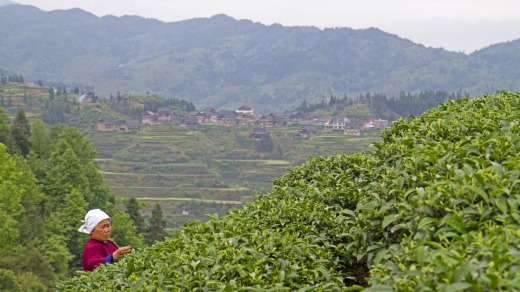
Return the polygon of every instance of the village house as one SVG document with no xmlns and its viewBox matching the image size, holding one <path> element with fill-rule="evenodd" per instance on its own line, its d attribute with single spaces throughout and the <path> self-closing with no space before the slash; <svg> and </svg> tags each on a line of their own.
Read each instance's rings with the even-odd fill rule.
<svg viewBox="0 0 520 292">
<path fill-rule="evenodd" d="M 97 131 L 104 132 L 112 132 L 116 130 L 115 124 L 113 119 L 112 118 L 104 117 L 99 120 L 96 127 Z"/>
<path fill-rule="evenodd" d="M 140 122 L 137 120 L 125 120 L 123 121 L 122 121 L 119 127 L 119 131 L 122 132 L 127 132 L 131 131 L 138 130 L 140 126 Z"/>
<path fill-rule="evenodd" d="M 253 124 L 254 123 L 254 119 L 252 115 L 240 113 L 237 113 L 237 118 L 236 116 L 237 122 L 237 124 L 240 126 L 248 126 Z"/>
<path fill-rule="evenodd" d="M 377 129 L 377 130 L 386 128 L 389 124 L 389 121 L 387 120 L 378 119 L 374 118 L 369 118 L 365 119 L 365 127 L 368 129 L 372 128 L 373 129 Z"/>
<path fill-rule="evenodd" d="M 94 103 L 95 101 L 95 96 L 93 92 L 89 91 L 88 92 L 81 96 L 79 100 L 80 103 Z"/>
<path fill-rule="evenodd" d="M 253 117 L 253 109 L 250 107 L 246 105 L 244 105 L 240 107 L 236 110 L 237 115 L 238 114 L 242 114 L 246 116 L 250 116 Z"/>
<path fill-rule="evenodd" d="M 202 111 L 198 111 L 200 112 L 191 113 L 190 116 L 191 116 L 196 119 L 197 119 L 198 123 L 202 123 L 207 121 L 206 114 Z"/>
<path fill-rule="evenodd" d="M 314 135 L 315 135 L 315 128 L 313 127 L 301 127 L 298 131 L 298 132 L 294 137 L 294 138 L 301 139 L 305 139 L 309 138 Z"/>
<path fill-rule="evenodd" d="M 264 129 L 255 129 L 251 131 L 249 137 L 254 140 L 260 140 L 267 135 L 267 131 Z"/>
<path fill-rule="evenodd" d="M 366 118 L 364 117 L 349 117 L 348 123 L 346 124 L 345 129 L 346 130 L 367 130 L 367 128 L 365 126 L 366 121 L 365 123 Z"/>
<path fill-rule="evenodd" d="M 183 118 L 180 123 L 180 127 L 182 127 L 190 129 L 196 129 L 199 122 L 197 118 L 195 117 L 190 116 Z"/>
<path fill-rule="evenodd" d="M 285 114 L 285 119 L 289 124 L 295 123 L 302 122 L 300 121 L 304 120 L 305 116 L 304 114 L 298 111 L 294 112 L 293 112 Z"/>
<path fill-rule="evenodd" d="M 213 108 L 208 107 L 203 110 L 205 117 L 205 122 L 210 122 L 216 124 L 217 122 L 217 120 L 218 112 Z"/>
<path fill-rule="evenodd" d="M 156 125 L 161 123 L 158 119 L 158 115 L 155 113 L 150 111 L 146 111 L 148 112 L 143 113 L 141 117 L 141 123 L 144 124 Z"/>
<path fill-rule="evenodd" d="M 234 127 L 238 125 L 237 118 L 237 113 L 234 111 L 232 111 L 223 110 L 218 112 L 217 117 L 217 125 L 229 127 Z"/>
<path fill-rule="evenodd" d="M 162 108 L 158 108 L 157 113 L 157 121 L 162 122 L 166 121 L 170 121 L 173 115 L 173 110 L 170 108 L 164 107 L 160 107 Z"/>
<path fill-rule="evenodd" d="M 255 122 L 254 121 L 253 111 L 251 107 L 243 105 L 235 111 L 237 114 L 237 124 L 241 126 L 246 126 L 251 125 Z"/>
<path fill-rule="evenodd" d="M 284 119 L 281 117 L 272 113 L 267 116 L 264 116 L 262 115 L 257 118 L 255 123 L 260 125 L 264 128 L 279 126 L 280 126 L 284 123 Z"/>
<path fill-rule="evenodd" d="M 300 123 L 304 123 L 307 125 L 319 125 L 320 123 L 320 118 L 314 114 L 310 113 L 305 113 L 303 116 L 302 122 L 301 120 Z"/>
<path fill-rule="evenodd" d="M 344 131 L 346 124 L 350 122 L 350 118 L 343 116 L 336 116 L 332 117 L 328 117 L 323 119 L 324 132 L 340 131 Z"/>
</svg>

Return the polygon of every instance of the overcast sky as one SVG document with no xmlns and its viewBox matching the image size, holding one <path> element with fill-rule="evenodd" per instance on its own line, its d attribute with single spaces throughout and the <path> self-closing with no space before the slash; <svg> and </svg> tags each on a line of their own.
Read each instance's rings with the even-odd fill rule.
<svg viewBox="0 0 520 292">
<path fill-rule="evenodd" d="M 210 17 L 216 14 L 225 14 L 236 19 L 247 19 L 268 25 L 277 23 L 287 26 L 315 26 L 320 28 L 333 27 L 347 27 L 356 29 L 372 27 L 376 27 L 382 30 L 430 47 L 440 47 L 453 51 L 462 51 L 469 53 L 490 45 L 520 38 L 520 0 L 138 0 L 12 0 L 18 3 L 32 5 L 46 11 L 58 9 L 67 9 L 77 7 L 99 16 L 109 15 L 137 15 L 169 22 L 201 17 Z"/>
</svg>

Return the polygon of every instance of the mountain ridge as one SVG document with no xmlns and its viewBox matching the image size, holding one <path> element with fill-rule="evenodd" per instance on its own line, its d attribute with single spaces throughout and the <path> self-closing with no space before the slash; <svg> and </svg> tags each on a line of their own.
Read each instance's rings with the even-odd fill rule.
<svg viewBox="0 0 520 292">
<path fill-rule="evenodd" d="M 360 29 L 342 28 L 290 27 L 274 24 L 268 26 L 248 20 L 237 20 L 224 14 L 175 22 L 166 22 L 134 16 L 108 16 L 98 17 L 80 9 L 60 10 L 45 12 L 31 6 L 10 5 L 0 8 L 0 32 L 5 38 L 0 44 L 0 62 L 9 69 L 14 68 L 28 79 L 34 79 L 92 86 L 100 96 L 118 92 L 137 93 L 152 92 L 165 96 L 176 97 L 194 102 L 199 106 L 228 107 L 248 103 L 259 109 L 269 110 L 293 107 L 305 100 L 314 102 L 333 95 L 354 95 L 369 92 L 380 92 L 395 96 L 401 91 L 440 90 L 454 91 L 462 90 L 474 96 L 503 89 L 512 91 L 520 85 L 514 65 L 520 58 L 512 53 L 507 54 L 506 61 L 495 63 L 497 54 L 502 56 L 501 51 L 514 51 L 520 40 L 493 45 L 468 55 L 425 46 L 375 28 Z"/>
</svg>

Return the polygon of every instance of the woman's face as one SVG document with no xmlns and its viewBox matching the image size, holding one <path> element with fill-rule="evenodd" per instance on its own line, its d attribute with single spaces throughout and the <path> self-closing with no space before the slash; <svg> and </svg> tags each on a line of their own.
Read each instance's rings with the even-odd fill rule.
<svg viewBox="0 0 520 292">
<path fill-rule="evenodd" d="M 104 241 L 108 240 L 111 234 L 112 229 L 110 219 L 107 218 L 98 223 L 91 233 L 91 237 L 99 241 Z"/>
</svg>

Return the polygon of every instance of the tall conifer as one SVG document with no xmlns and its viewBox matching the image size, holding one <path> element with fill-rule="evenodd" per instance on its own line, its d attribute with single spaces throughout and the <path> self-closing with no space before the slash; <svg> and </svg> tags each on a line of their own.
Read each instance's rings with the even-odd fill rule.
<svg viewBox="0 0 520 292">
<path fill-rule="evenodd" d="M 12 126 L 11 131 L 15 147 L 17 148 L 21 155 L 25 156 L 29 153 L 30 147 L 30 136 L 31 134 L 29 122 L 26 117 L 24 112 L 22 108 L 18 113 L 14 121 Z"/>
<path fill-rule="evenodd" d="M 156 241 L 162 241 L 166 235 L 166 231 L 165 230 L 166 226 L 166 222 L 163 217 L 163 213 L 160 206 L 157 202 L 153 208 L 152 212 L 152 216 L 149 222 L 149 228 L 148 235 L 146 239 L 149 244 L 153 244 Z"/>
<path fill-rule="evenodd" d="M 133 195 L 129 200 L 127 204 L 127 212 L 132 220 L 133 220 L 134 224 L 136 227 L 138 232 L 141 233 L 145 232 L 146 229 L 145 222 L 141 214 L 139 209 L 139 205 L 137 200 Z"/>
</svg>

